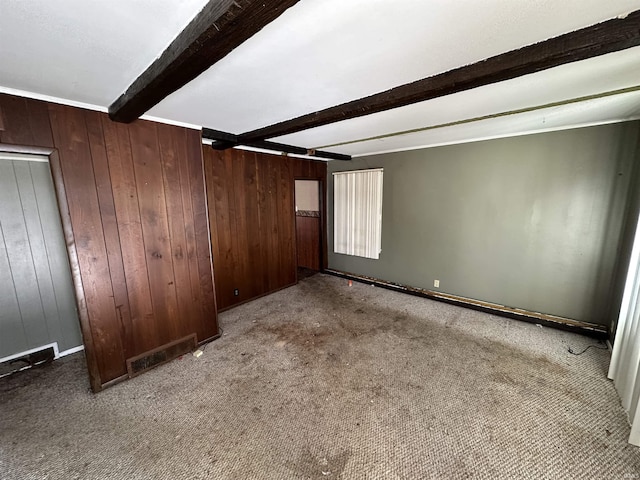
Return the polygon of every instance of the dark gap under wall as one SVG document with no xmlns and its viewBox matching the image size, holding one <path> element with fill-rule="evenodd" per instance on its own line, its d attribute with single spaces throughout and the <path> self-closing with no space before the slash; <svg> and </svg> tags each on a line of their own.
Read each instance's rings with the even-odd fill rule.
<svg viewBox="0 0 640 480">
<path fill-rule="evenodd" d="M 635 167 L 640 122 L 624 123 L 359 158 L 345 164 L 330 161 L 328 169 L 328 231 L 330 268 L 400 284 L 596 324 L 610 326 L 614 296 L 611 287 L 618 270 L 616 266 L 624 240 L 623 232 L 629 217 L 637 216 L 637 207 L 630 204 L 630 194 L 638 189 Z M 382 251 L 379 261 L 333 253 L 333 171 L 384 167 Z M 440 289 L 434 288 L 435 279 L 440 280 Z"/>
</svg>

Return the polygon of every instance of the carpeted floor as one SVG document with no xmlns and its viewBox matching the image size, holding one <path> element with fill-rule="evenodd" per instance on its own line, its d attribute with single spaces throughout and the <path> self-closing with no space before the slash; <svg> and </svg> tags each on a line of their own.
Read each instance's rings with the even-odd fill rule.
<svg viewBox="0 0 640 480">
<path fill-rule="evenodd" d="M 569 347 L 580 351 L 595 340 L 401 294 L 324 275 L 314 275 L 293 287 L 221 314 L 224 336 L 207 346 L 202 357 L 187 356 L 96 395 L 90 394 L 82 355 L 0 380 L 0 479 L 56 479 L 309 479 L 536 478 L 561 479 L 640 478 L 640 450 L 625 443 L 630 429 L 611 382 L 605 378 L 610 353 L 592 348 L 577 357 L 566 352 Z"/>
</svg>

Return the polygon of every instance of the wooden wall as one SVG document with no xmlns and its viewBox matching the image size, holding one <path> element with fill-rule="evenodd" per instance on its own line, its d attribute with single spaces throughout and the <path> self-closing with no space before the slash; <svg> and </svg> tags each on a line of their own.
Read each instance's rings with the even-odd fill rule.
<svg viewBox="0 0 640 480">
<path fill-rule="evenodd" d="M 199 342 L 218 334 L 209 244 L 200 132 L 146 121 L 137 121 L 128 125 L 111 122 L 107 114 L 0 94 L 0 143 L 53 148 L 59 161 L 59 173 L 52 164 L 58 197 L 64 191 L 70 224 L 68 231 L 77 255 L 77 269 L 71 260 L 81 319 L 85 310 L 83 334 L 92 388 L 96 392 L 109 382 L 123 377 L 126 373 L 126 359 L 195 332 Z"/>
<path fill-rule="evenodd" d="M 320 217 L 302 216 L 297 213 L 295 221 L 296 227 L 297 267 L 303 267 L 312 270 L 318 271 L 322 268 L 320 264 L 321 232 Z"/>
<path fill-rule="evenodd" d="M 324 185 L 326 174 L 326 163 L 232 149 L 218 152 L 204 145 L 205 176 L 207 188 L 212 249 L 218 307 L 224 309 L 296 283 L 297 277 L 296 240 L 294 202 L 294 178 L 321 178 Z M 238 296 L 233 294 L 237 288 Z"/>
</svg>

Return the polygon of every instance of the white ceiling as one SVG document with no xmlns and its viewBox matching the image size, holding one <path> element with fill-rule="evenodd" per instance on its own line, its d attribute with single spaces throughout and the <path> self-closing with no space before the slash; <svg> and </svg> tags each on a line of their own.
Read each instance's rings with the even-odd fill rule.
<svg viewBox="0 0 640 480">
<path fill-rule="evenodd" d="M 303 0 L 196 79 L 154 107 L 148 115 L 171 121 L 241 133 L 397 86 L 618 16 L 640 8 L 637 0 L 394 0 Z M 155 58 L 204 5 L 207 0 L 92 0 L 3 0 L 0 16 L 0 90 L 90 104 L 105 110 Z M 398 109 L 280 137 L 277 141 L 308 147 L 331 145 L 569 100 L 640 85 L 640 47 Z M 640 93 L 632 92 L 507 116 L 327 148 L 332 151 L 360 155 L 616 121 L 640 117 Z"/>
</svg>

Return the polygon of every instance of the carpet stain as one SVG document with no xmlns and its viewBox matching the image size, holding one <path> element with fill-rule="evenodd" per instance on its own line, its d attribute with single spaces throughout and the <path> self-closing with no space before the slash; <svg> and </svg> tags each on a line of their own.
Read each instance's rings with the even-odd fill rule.
<svg viewBox="0 0 640 480">
<path fill-rule="evenodd" d="M 274 325 L 257 324 L 249 330 L 249 334 L 259 335 L 264 333 L 274 335 L 278 341 L 304 348 L 311 348 L 324 345 L 334 334 L 330 329 L 322 326 L 307 325 L 296 322 L 288 322 L 280 324 Z"/>
<path fill-rule="evenodd" d="M 89 392 L 83 356 L 60 360 L 47 367 L 0 381 L 0 462 L 3 480 L 30 478 L 106 478 L 134 480 L 151 478 L 228 479 L 263 478 L 311 479 L 482 478 L 619 478 L 640 471 L 640 452 L 626 444 L 629 428 L 612 384 L 606 379 L 607 352 L 592 350 L 577 358 L 567 353 L 565 341 L 582 348 L 588 340 L 578 335 L 550 330 L 359 284 L 348 287 L 344 280 L 317 274 L 296 286 L 220 314 L 224 336 L 205 347 L 202 357 L 187 356 L 93 396 Z"/>
<path fill-rule="evenodd" d="M 313 454 L 307 445 L 302 451 L 295 461 L 289 461 L 284 464 L 297 474 L 294 478 L 303 478 L 312 480 L 329 479 L 339 479 L 343 478 L 343 473 L 348 462 L 352 455 L 351 449 L 344 450 L 334 455 L 317 455 Z"/>
</svg>

